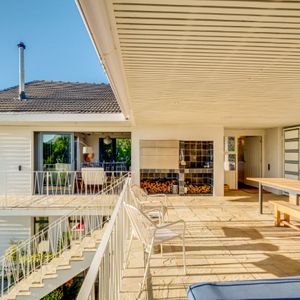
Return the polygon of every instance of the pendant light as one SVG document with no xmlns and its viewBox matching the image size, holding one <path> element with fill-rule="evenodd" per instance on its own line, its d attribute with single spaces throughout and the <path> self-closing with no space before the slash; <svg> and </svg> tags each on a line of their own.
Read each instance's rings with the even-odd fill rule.
<svg viewBox="0 0 300 300">
<path fill-rule="evenodd" d="M 108 136 L 106 136 L 103 140 L 104 144 L 107 145 L 111 144 L 112 143 L 112 139 Z"/>
</svg>

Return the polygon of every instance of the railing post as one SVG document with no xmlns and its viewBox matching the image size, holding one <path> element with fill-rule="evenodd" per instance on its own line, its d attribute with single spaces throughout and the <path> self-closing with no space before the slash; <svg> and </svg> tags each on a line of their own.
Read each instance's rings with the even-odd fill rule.
<svg viewBox="0 0 300 300">
<path fill-rule="evenodd" d="M 147 270 L 146 279 L 146 294 L 147 300 L 153 300 L 153 295 L 152 278 L 150 268 L 150 263 Z M 144 251 L 144 263 L 145 267 L 149 256 L 150 255 L 152 254 L 148 253 L 146 252 L 148 251 Z"/>
<path fill-rule="evenodd" d="M 49 193 L 49 173 L 47 170 L 46 175 L 46 194 L 48 197 Z"/>
<path fill-rule="evenodd" d="M 5 270 L 4 272 L 5 264 L 5 260 L 2 260 L 1 268 L 2 266 L 1 275 L 1 297 L 3 297 L 4 291 L 4 276 Z"/>
</svg>

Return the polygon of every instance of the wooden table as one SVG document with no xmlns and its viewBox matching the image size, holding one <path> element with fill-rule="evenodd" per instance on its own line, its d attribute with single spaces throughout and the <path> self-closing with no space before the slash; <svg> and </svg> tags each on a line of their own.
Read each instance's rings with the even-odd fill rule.
<svg viewBox="0 0 300 300">
<path fill-rule="evenodd" d="M 247 180 L 257 182 L 259 183 L 259 200 L 260 212 L 262 215 L 263 211 L 263 187 L 268 187 L 283 191 L 288 193 L 289 195 L 289 201 L 294 204 L 299 205 L 300 187 L 300 182 L 299 180 L 295 180 L 283 178 L 247 178 Z"/>
</svg>

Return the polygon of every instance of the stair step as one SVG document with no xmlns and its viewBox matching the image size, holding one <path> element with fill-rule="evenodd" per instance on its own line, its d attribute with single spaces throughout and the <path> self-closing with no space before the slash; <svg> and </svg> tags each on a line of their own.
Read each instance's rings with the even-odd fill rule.
<svg viewBox="0 0 300 300">
<path fill-rule="evenodd" d="M 30 288 L 40 288 L 44 287 L 44 284 L 42 283 L 36 283 L 32 282 L 30 285 Z"/>
<path fill-rule="evenodd" d="M 3 300 L 16 300 L 16 295 L 9 295 L 4 297 L 3 296 Z"/>
<path fill-rule="evenodd" d="M 58 277 L 58 274 L 56 273 L 54 274 L 46 274 L 43 276 L 43 280 L 46 279 L 53 279 Z"/>
<path fill-rule="evenodd" d="M 73 257 L 73 255 L 70 259 L 70 261 L 82 261 L 85 259 L 82 257 L 77 256 L 79 257 Z"/>
<path fill-rule="evenodd" d="M 18 291 L 16 296 L 30 296 L 31 294 L 32 293 L 28 290 L 29 291 Z"/>
<path fill-rule="evenodd" d="M 71 269 L 71 266 L 69 265 L 59 265 L 61 266 L 57 266 L 57 270 L 66 270 Z"/>
<path fill-rule="evenodd" d="M 100 241 L 102 238 L 104 230 L 103 229 L 101 230 L 95 230 L 92 234 L 92 236 L 96 239 L 94 240 Z"/>
<path fill-rule="evenodd" d="M 91 247 L 89 248 L 85 248 L 84 251 L 87 252 L 96 252 L 97 248 L 95 247 Z"/>
<path fill-rule="evenodd" d="M 52 263 L 58 267 L 65 266 L 69 266 L 70 261 L 69 257 L 61 257 L 53 259 Z"/>
</svg>

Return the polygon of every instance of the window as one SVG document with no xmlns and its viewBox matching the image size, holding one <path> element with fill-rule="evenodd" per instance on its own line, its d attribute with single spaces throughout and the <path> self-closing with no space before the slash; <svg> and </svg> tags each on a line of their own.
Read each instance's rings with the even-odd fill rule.
<svg viewBox="0 0 300 300">
<path fill-rule="evenodd" d="M 224 151 L 225 155 L 224 162 L 224 170 L 227 171 L 235 171 L 236 169 L 236 138 L 233 136 L 226 136 L 224 139 Z"/>
</svg>

